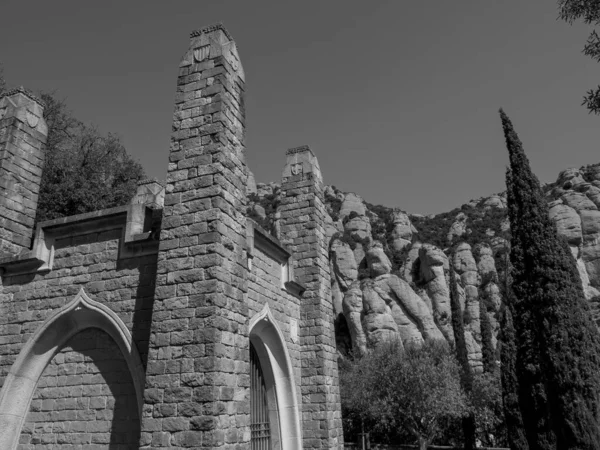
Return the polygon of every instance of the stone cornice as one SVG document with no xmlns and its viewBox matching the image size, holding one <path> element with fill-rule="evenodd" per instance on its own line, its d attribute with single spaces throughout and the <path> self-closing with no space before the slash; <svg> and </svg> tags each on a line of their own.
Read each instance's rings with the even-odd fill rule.
<svg viewBox="0 0 600 450">
<path fill-rule="evenodd" d="M 233 39 L 232 37 L 226 29 L 221 22 L 215 24 L 207 26 L 197 30 L 193 31 L 190 35 L 191 38 L 197 37 L 203 34 L 209 33 L 214 31 L 221 30 L 225 35 L 228 39 L 232 41 Z"/>
<path fill-rule="evenodd" d="M 310 152 L 312 155 L 312 151 L 308 145 L 304 145 L 292 148 L 291 148 L 286 151 L 286 155 L 295 154 L 295 153 Z"/>
<path fill-rule="evenodd" d="M 13 96 L 14 95 L 20 93 L 26 96 L 37 103 L 45 109 L 46 105 L 44 101 L 40 98 L 36 96 L 30 91 L 21 86 L 22 87 L 15 88 L 8 91 L 7 91 L 1 95 L 0 94 L 0 98 Z"/>
</svg>

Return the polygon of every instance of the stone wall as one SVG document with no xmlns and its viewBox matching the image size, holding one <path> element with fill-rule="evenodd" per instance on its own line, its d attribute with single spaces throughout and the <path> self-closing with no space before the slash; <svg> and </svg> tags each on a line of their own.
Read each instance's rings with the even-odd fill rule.
<svg viewBox="0 0 600 450">
<path fill-rule="evenodd" d="M 32 378 L 33 386 L 24 381 L 38 370 L 40 358 L 58 352 L 43 373 L 39 389 L 33 398 L 28 421 L 32 426 L 26 426 L 20 441 L 37 449 L 54 439 L 63 449 L 79 440 L 92 439 L 88 432 L 66 431 L 62 422 L 78 422 L 78 416 L 86 413 L 70 409 L 76 399 L 76 409 L 85 408 L 86 399 L 83 379 L 90 375 L 78 372 L 98 369 L 110 388 L 114 386 L 116 377 L 123 379 L 122 366 L 99 362 L 74 366 L 71 360 L 87 353 L 96 360 L 106 354 L 106 346 L 97 339 L 99 354 L 89 353 L 81 332 L 67 343 L 61 343 L 61 339 L 82 326 L 77 314 L 85 314 L 86 308 L 73 309 L 62 319 L 57 316 L 83 292 L 92 300 L 112 312 L 139 361 L 141 375 L 147 355 L 156 273 L 157 243 L 151 239 L 125 244 L 131 207 L 124 207 L 42 223 L 39 227 L 34 249 L 20 258 L 1 261 L 2 274 L 0 288 L 0 389 L 8 382 L 10 387 L 0 390 L 0 447 L 11 449 L 9 430 L 19 429 L 18 422 L 12 425 L 17 400 L 26 406 L 37 380 Z M 98 423 L 97 431 L 104 435 L 93 439 L 139 440 L 139 424 L 131 429 L 138 435 L 122 435 L 116 422 L 111 422 L 108 431 L 99 432 L 108 425 Z M 105 416 L 122 414 L 119 404 L 106 400 Z M 130 350 L 115 351 L 113 342 L 109 355 L 115 361 L 132 355 Z M 42 264 L 34 255 L 43 253 L 38 248 L 51 248 L 49 259 Z M 122 392 L 123 386 L 117 386 L 113 392 L 115 398 L 132 392 Z M 54 324 L 55 329 L 45 332 L 43 328 Z M 81 395 L 75 399 L 71 397 L 80 388 Z M 70 387 L 55 390 L 53 384 Z M 140 404 L 142 391 L 135 396 Z M 19 365 L 22 369 L 20 376 L 16 371 Z M 84 424 L 72 425 L 79 430 Z M 140 412 L 136 402 L 137 421 Z M 37 343 L 33 342 L 36 337 L 41 337 Z M 44 408 L 55 408 L 53 412 Z"/>
<path fill-rule="evenodd" d="M 65 224 L 64 235 L 58 231 L 54 243 L 53 267 L 51 271 L 38 273 L 12 274 L 9 266 L 1 280 L 0 303 L 0 387 L 22 348 L 32 335 L 53 312 L 69 303 L 82 288 L 91 298 L 108 306 L 117 313 L 132 335 L 138 350 L 144 360 L 147 353 L 150 323 L 152 316 L 156 263 L 156 250 L 148 255 L 124 260 L 118 258 L 125 221 L 123 216 L 121 224 L 116 218 L 110 226 L 94 228 L 94 224 L 81 224 L 78 231 Z M 78 223 L 75 216 L 71 223 Z M 47 223 L 55 224 L 62 219 Z"/>
<path fill-rule="evenodd" d="M 20 439 L 19 450 L 44 450 L 58 447 L 65 450 L 80 448 L 94 448 L 128 449 L 138 446 L 140 427 L 136 396 L 129 369 L 117 345 L 107 333 L 97 329 L 91 328 L 80 332 L 71 338 L 61 351 L 54 356 L 39 380 Z"/>
<path fill-rule="evenodd" d="M 285 288 L 283 275 L 289 268 L 281 266 L 289 261 L 284 256 L 278 259 L 274 252 L 266 248 L 254 245 L 251 255 L 252 263 L 249 277 L 248 302 L 251 317 L 261 312 L 267 304 L 280 330 L 282 331 L 293 367 L 293 373 L 296 383 L 296 392 L 298 404 L 302 406 L 301 387 L 301 367 L 299 333 L 298 327 L 300 319 L 301 298 Z M 254 234 L 261 233 L 266 236 L 267 232 L 254 230 Z M 277 247 L 282 244 L 270 237 Z"/>
</svg>

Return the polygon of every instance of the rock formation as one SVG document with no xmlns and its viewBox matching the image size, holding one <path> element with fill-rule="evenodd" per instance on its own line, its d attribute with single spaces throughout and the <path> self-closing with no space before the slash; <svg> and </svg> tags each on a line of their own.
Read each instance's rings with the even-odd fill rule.
<svg viewBox="0 0 600 450">
<path fill-rule="evenodd" d="M 383 339 L 391 337 L 399 337 L 404 344 L 421 342 L 425 339 L 444 339 L 443 335 L 435 323 L 433 313 L 423 299 L 417 295 L 408 283 L 396 275 L 391 274 L 392 266 L 380 243 L 376 242 L 368 250 L 366 255 L 368 267 L 371 277 L 360 283 L 363 291 L 363 305 L 365 312 L 364 319 L 368 344 L 375 345 Z"/>
<path fill-rule="evenodd" d="M 408 215 L 404 212 L 400 210 L 394 210 L 393 215 L 392 248 L 397 251 L 401 251 L 412 243 L 412 237 L 417 231 L 411 223 Z"/>
<path fill-rule="evenodd" d="M 449 272 L 454 269 L 459 281 L 458 290 L 463 311 L 469 357 L 474 369 L 481 368 L 481 316 L 486 313 L 492 328 L 492 346 L 496 347 L 510 239 L 509 223 L 506 212 L 506 196 L 502 193 L 473 200 L 447 213 L 426 216 L 407 213 L 397 208 L 369 205 L 357 194 L 343 192 L 333 186 L 324 188 L 328 215 L 326 235 L 330 243 L 330 269 L 332 273 L 332 293 L 335 313 L 346 321 L 348 327 L 341 327 L 339 332 L 348 334 L 344 339 L 361 353 L 385 339 L 399 337 L 404 344 L 431 339 L 454 340 L 450 308 Z M 600 164 L 576 169 L 568 169 L 560 173 L 555 183 L 545 185 L 550 217 L 555 221 L 558 233 L 566 239 L 576 260 L 583 286 L 595 319 L 600 323 Z M 273 183 L 258 183 L 249 205 L 257 216 L 265 216 L 265 223 L 276 223 L 275 216 L 279 187 Z"/>
<path fill-rule="evenodd" d="M 424 284 L 427 295 L 430 300 L 435 321 L 445 338 L 450 342 L 454 342 L 454 336 L 451 319 L 450 294 L 448 283 L 446 276 L 449 269 L 449 264 L 447 256 L 441 250 L 431 244 L 426 244 L 418 247 L 418 253 L 420 278 Z"/>
</svg>

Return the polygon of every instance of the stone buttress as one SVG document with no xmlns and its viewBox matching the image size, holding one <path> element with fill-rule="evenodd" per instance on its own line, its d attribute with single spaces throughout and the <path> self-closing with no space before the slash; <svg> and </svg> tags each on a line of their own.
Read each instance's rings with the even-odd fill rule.
<svg viewBox="0 0 600 450">
<path fill-rule="evenodd" d="M 330 290 L 330 277 L 328 257 L 328 244 L 325 231 L 324 185 L 318 162 L 308 146 L 287 150 L 287 161 L 283 172 L 281 205 L 278 209 L 280 216 L 280 240 L 294 254 L 294 278 L 306 288 L 301 303 L 300 339 L 303 444 L 304 448 L 343 448 L 343 442 L 338 377 L 337 355 L 334 332 L 333 308 Z"/>
<path fill-rule="evenodd" d="M 249 446 L 249 367 L 248 308 L 244 300 L 247 292 L 246 221 L 245 213 L 247 171 L 244 160 L 244 75 L 234 42 L 223 26 L 217 25 L 192 33 L 190 47 L 180 63 L 158 264 L 154 308 L 147 373 L 141 448 L 237 448 Z"/>
<path fill-rule="evenodd" d="M 19 88 L 8 92 L 0 100 L 0 258 L 19 253 L 30 248 L 31 244 L 44 157 L 44 147 L 47 136 L 47 126 L 43 116 L 43 102 L 23 89 Z"/>
</svg>

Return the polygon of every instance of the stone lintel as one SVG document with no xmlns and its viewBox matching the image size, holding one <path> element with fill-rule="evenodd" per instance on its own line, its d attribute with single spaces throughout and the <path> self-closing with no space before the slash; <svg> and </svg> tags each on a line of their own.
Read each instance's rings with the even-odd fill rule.
<svg viewBox="0 0 600 450">
<path fill-rule="evenodd" d="M 153 210 L 148 206 L 141 204 L 132 204 L 71 216 L 41 222 L 37 224 L 32 250 L 23 251 L 17 256 L 0 258 L 0 271 L 10 275 L 39 272 L 47 272 L 52 270 L 54 257 L 54 242 L 58 239 L 65 237 L 73 237 L 91 233 L 97 233 L 123 227 L 123 233 L 119 250 L 119 259 L 134 257 L 155 253 L 158 248 L 158 241 L 154 241 L 149 227 Z M 143 244 L 142 250 L 132 248 L 134 244 Z"/>
<path fill-rule="evenodd" d="M 306 290 L 305 286 L 293 280 L 292 281 L 288 281 L 284 283 L 285 289 L 288 292 L 298 298 L 301 298 Z"/>
<path fill-rule="evenodd" d="M 291 256 L 291 252 L 278 240 L 252 219 L 248 218 L 247 221 L 247 250 L 250 256 L 254 248 L 257 248 L 279 263 L 286 263 Z"/>
</svg>

